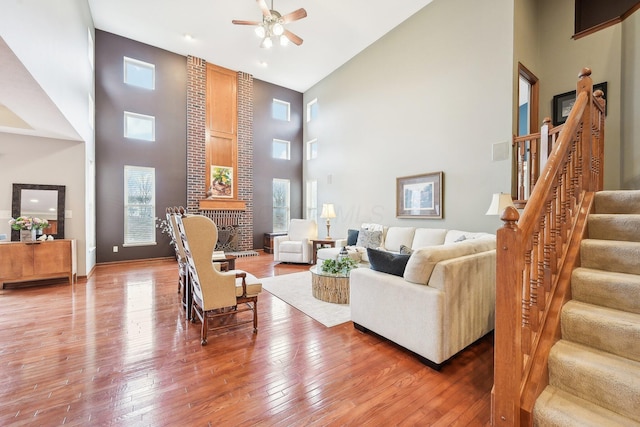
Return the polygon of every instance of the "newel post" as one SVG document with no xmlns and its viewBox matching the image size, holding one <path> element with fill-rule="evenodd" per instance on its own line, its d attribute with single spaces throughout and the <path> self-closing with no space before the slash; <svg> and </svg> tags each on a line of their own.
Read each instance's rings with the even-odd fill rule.
<svg viewBox="0 0 640 427">
<path fill-rule="evenodd" d="M 516 427 L 520 425 L 520 387 L 522 375 L 522 355 L 521 350 L 522 328 L 522 316 L 521 307 L 522 295 L 523 249 L 522 234 L 518 226 L 519 212 L 513 207 L 508 207 L 500 216 L 505 225 L 497 231 L 496 260 L 496 320 L 494 338 L 494 399 L 492 407 L 492 420 L 493 426 Z"/>
</svg>

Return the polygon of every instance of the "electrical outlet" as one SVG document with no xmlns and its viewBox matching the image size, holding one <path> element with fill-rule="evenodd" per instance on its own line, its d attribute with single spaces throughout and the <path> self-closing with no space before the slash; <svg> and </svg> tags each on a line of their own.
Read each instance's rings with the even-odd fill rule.
<svg viewBox="0 0 640 427">
<path fill-rule="evenodd" d="M 119 249 L 117 245 L 115 246 L 113 246 L 113 252 L 116 253 L 117 253 Z"/>
</svg>

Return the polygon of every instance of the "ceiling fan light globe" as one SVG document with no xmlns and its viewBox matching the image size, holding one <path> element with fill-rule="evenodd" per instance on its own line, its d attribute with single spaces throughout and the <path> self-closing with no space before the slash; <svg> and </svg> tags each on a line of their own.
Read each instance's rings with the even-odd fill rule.
<svg viewBox="0 0 640 427">
<path fill-rule="evenodd" d="M 289 45 L 290 40 L 284 35 L 281 35 L 279 38 L 281 47 L 282 46 L 286 46 Z"/>
<path fill-rule="evenodd" d="M 255 28 L 255 34 L 260 38 L 264 38 L 266 34 L 265 28 L 261 25 Z"/>
<path fill-rule="evenodd" d="M 270 37 L 265 37 L 262 42 L 260 46 L 260 47 L 268 49 L 272 47 L 273 43 L 273 42 Z"/>
<path fill-rule="evenodd" d="M 274 25 L 273 23 L 272 30 L 273 34 L 277 36 L 281 36 L 284 32 L 284 28 L 282 24 L 278 22 L 277 21 Z"/>
</svg>

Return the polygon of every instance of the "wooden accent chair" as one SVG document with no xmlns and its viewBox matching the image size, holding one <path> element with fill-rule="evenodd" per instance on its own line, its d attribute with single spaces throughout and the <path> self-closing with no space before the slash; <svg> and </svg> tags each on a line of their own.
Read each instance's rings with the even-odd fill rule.
<svg viewBox="0 0 640 427">
<path fill-rule="evenodd" d="M 182 241 L 177 231 L 176 215 L 185 216 L 185 211 L 183 207 L 168 207 L 166 210 L 167 223 L 171 233 L 172 245 L 175 251 L 175 255 L 179 266 L 178 292 L 182 291 L 184 294 L 186 291 L 186 277 L 188 273 L 188 270 L 185 251 Z M 184 297 L 183 302 L 184 304 Z"/>
<path fill-rule="evenodd" d="M 224 324 L 210 329 L 215 330 L 252 322 L 254 333 L 257 332 L 258 319 L 257 314 L 257 303 L 258 295 L 262 289 L 262 285 L 255 276 L 241 270 L 221 271 L 220 264 L 212 261 L 212 255 L 217 241 L 218 233 L 216 224 L 210 219 L 201 215 L 192 215 L 184 217 L 175 215 L 176 223 L 182 239 L 188 266 L 193 299 L 191 311 L 191 319 L 195 321 L 196 314 L 202 323 L 201 338 L 201 345 L 207 344 L 207 336 L 209 328 L 208 321 L 212 318 L 228 317 L 246 311 L 253 311 L 253 320 L 237 321 L 231 325 Z"/>
</svg>

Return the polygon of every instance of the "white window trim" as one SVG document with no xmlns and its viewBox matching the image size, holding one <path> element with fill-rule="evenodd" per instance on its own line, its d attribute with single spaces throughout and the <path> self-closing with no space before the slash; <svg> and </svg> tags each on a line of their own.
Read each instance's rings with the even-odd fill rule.
<svg viewBox="0 0 640 427">
<path fill-rule="evenodd" d="M 155 195 L 156 189 L 155 168 L 129 165 L 124 165 L 124 212 L 123 210 L 124 217 L 123 240 L 123 247 L 146 246 L 152 246 L 157 244 L 155 233 L 153 233 L 153 240 L 146 242 L 127 242 L 128 217 L 127 212 L 129 206 L 136 205 L 128 203 L 127 170 L 147 170 L 151 172 L 153 177 L 153 196 L 151 206 L 154 213 L 156 209 L 156 197 Z M 155 230 L 155 214 L 153 220 Z"/>
<path fill-rule="evenodd" d="M 130 85 L 142 88 L 142 89 L 155 90 L 155 64 L 148 63 L 143 61 L 124 56 L 123 59 L 123 82 Z M 143 86 L 136 85 L 127 81 L 127 63 L 133 64 L 144 68 L 148 68 L 152 71 L 152 75 L 151 88 Z"/>
<path fill-rule="evenodd" d="M 290 103 L 286 101 L 273 98 L 272 103 L 272 104 L 276 104 L 279 103 L 287 106 L 287 118 L 285 121 L 289 122 L 291 119 L 291 105 Z M 276 119 L 277 120 L 282 120 L 273 117 L 273 110 L 272 113 L 272 118 Z"/>
<path fill-rule="evenodd" d="M 317 138 L 315 138 L 313 139 L 308 141 L 307 144 L 307 160 L 312 160 L 317 158 L 317 142 L 318 142 Z M 312 157 L 312 153 L 311 146 L 313 145 L 316 144 L 316 156 L 314 157 Z"/>
<path fill-rule="evenodd" d="M 274 159 L 286 160 L 290 160 L 291 158 L 291 145 L 290 141 L 283 140 L 275 138 L 272 141 L 272 156 L 273 156 L 273 144 L 276 143 L 285 144 L 287 148 L 286 153 L 286 158 L 277 157 L 273 157 Z"/>
<path fill-rule="evenodd" d="M 124 112 L 124 137 L 129 139 L 133 139 L 137 140 L 155 142 L 155 117 L 147 115 L 125 111 Z M 128 136 L 127 117 L 136 118 L 150 121 L 152 126 L 151 135 L 151 139 L 137 138 L 138 137 Z"/>
<path fill-rule="evenodd" d="M 314 104 L 317 104 L 318 100 L 319 99 L 315 98 L 307 104 L 306 113 L 306 120 L 307 122 L 311 122 L 312 120 L 311 114 L 311 110 Z"/>
</svg>

